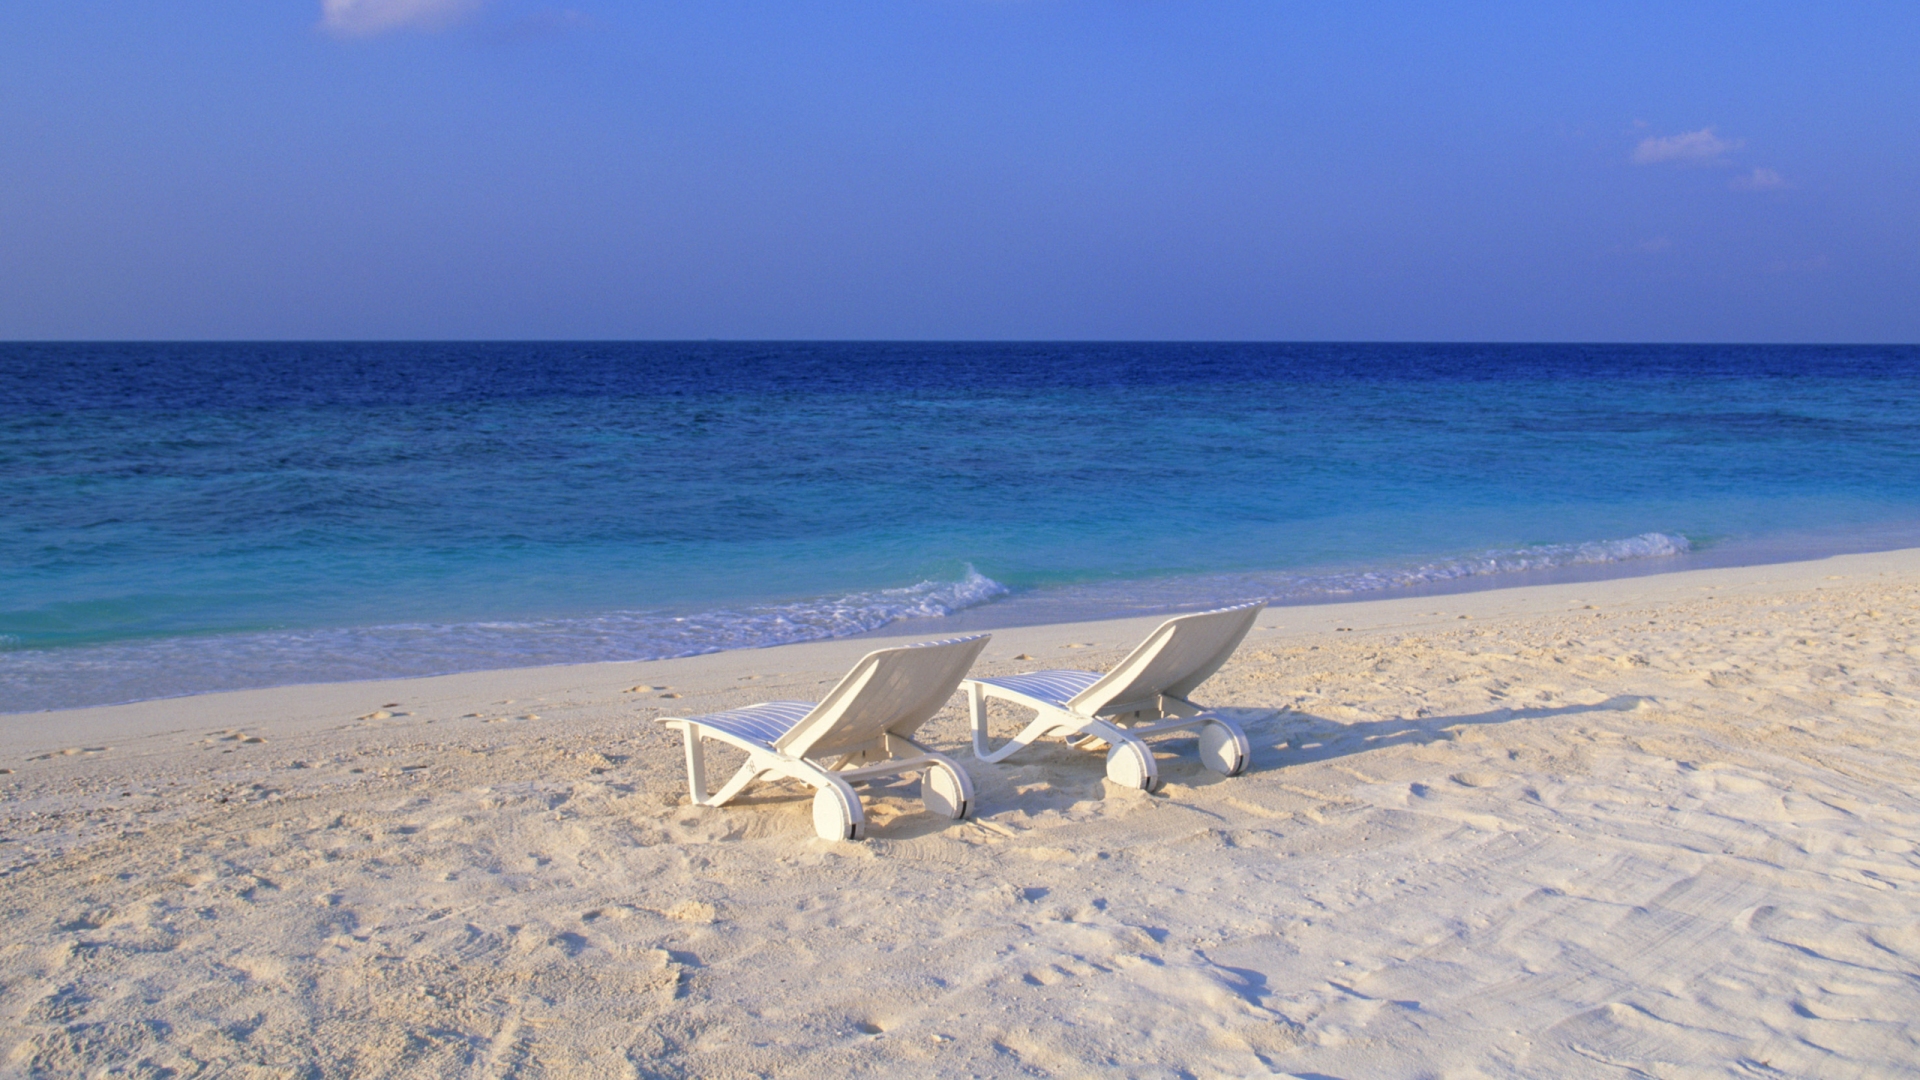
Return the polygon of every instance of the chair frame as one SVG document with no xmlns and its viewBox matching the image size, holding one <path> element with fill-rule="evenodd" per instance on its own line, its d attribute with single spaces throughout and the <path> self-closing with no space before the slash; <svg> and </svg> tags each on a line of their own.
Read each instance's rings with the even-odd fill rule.
<svg viewBox="0 0 1920 1080">
<path fill-rule="evenodd" d="M 1231 777 L 1243 773 L 1251 755 L 1250 742 L 1238 722 L 1183 697 L 1219 669 L 1240 645 L 1266 603 L 1262 601 L 1167 620 L 1111 671 L 1066 702 L 1064 706 L 983 679 L 964 679 L 975 757 L 986 763 L 1000 763 L 1044 736 L 1062 736 L 1073 746 L 1090 749 L 1106 744 L 1108 778 L 1119 784 L 1152 792 L 1161 786 L 1157 763 L 1144 737 L 1199 728 L 1201 760 L 1211 769 Z M 1244 623 L 1213 655 L 1143 696 L 1136 695 L 1125 701 L 1097 703 L 1083 713 L 1073 707 L 1087 697 L 1097 700 L 1105 685 L 1125 673 L 1145 670 L 1172 641 L 1179 623 L 1201 617 L 1223 617 L 1232 612 L 1243 613 Z M 1035 719 L 997 750 L 990 746 L 985 702 L 993 697 L 1036 712 Z"/>
<path fill-rule="evenodd" d="M 682 732 L 691 803 L 705 807 L 723 806 L 764 776 L 795 779 L 816 789 L 813 812 L 816 833 L 825 839 L 858 840 L 866 835 L 866 816 L 854 785 L 881 778 L 923 772 L 921 797 L 929 809 L 956 820 L 964 817 L 975 802 L 971 778 L 957 762 L 892 729 L 895 725 L 915 729 L 942 708 L 991 635 L 982 635 L 876 651 L 865 656 L 828 694 L 773 742 L 761 742 L 703 722 L 706 717 L 659 717 L 657 722 Z M 885 656 L 932 646 L 959 646 L 964 661 L 943 694 L 922 693 L 900 712 L 900 719 L 849 746 L 835 739 L 838 723 L 871 685 Z M 722 742 L 747 752 L 748 759 L 717 792 L 707 792 L 706 740 Z M 833 748 L 817 758 L 810 750 L 823 742 Z"/>
<path fill-rule="evenodd" d="M 733 800 L 753 783 L 769 775 L 798 780 L 816 789 L 815 823 L 817 831 L 822 824 L 821 798 L 832 796 L 845 820 L 844 835 L 822 837 L 852 840 L 864 839 L 867 824 L 860 797 L 852 788 L 855 783 L 943 767 L 958 783 L 958 803 L 949 811 L 944 807 L 928 806 L 955 819 L 965 818 L 975 800 L 971 781 L 964 769 L 950 758 L 933 751 L 908 738 L 889 732 L 880 737 L 872 748 L 842 755 L 829 766 L 801 757 L 785 755 L 725 731 L 700 724 L 697 718 L 666 718 L 660 722 L 683 732 L 691 800 L 696 806 L 719 807 Z M 716 740 L 746 751 L 749 758 L 718 791 L 708 795 L 704 740 Z M 845 767 L 856 760 L 876 760 L 875 764 Z"/>
</svg>

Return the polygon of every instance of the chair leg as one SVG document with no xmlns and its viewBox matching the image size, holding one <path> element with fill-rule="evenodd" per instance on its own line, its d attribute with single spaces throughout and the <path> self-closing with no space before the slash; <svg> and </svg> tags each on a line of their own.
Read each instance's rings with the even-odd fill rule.
<svg viewBox="0 0 1920 1080">
<path fill-rule="evenodd" d="M 696 805 L 707 805 L 707 795 L 703 741 L 695 725 L 687 724 L 682 727 L 685 744 L 685 751 L 691 801 Z"/>
<path fill-rule="evenodd" d="M 726 804 L 768 769 L 751 757 L 718 792 L 710 795 L 707 790 L 706 766 L 704 752 L 704 740 L 695 724 L 687 724 L 682 728 L 683 732 L 689 780 L 690 800 L 694 805 L 715 807 Z"/>
<path fill-rule="evenodd" d="M 987 735 L 984 698 L 975 687 L 969 686 L 969 692 L 975 755 L 978 760 L 988 763 L 999 763 L 1041 737 L 1050 734 L 1064 734 L 1078 728 L 1078 719 L 1065 714 L 1052 714 L 1037 709 L 1035 718 L 1015 736 L 996 750 L 990 748 Z M 1069 723 L 1061 723 L 1062 716 L 1068 716 Z"/>
<path fill-rule="evenodd" d="M 720 790 L 705 801 L 704 805 L 713 806 L 720 806 L 730 801 L 755 780 L 768 771 L 755 761 L 750 760 L 742 765 L 730 780 Z"/>
<path fill-rule="evenodd" d="M 985 698 L 983 687 L 976 683 L 969 683 L 966 688 L 974 750 L 977 758 L 984 759 L 991 755 L 988 743 Z"/>
</svg>

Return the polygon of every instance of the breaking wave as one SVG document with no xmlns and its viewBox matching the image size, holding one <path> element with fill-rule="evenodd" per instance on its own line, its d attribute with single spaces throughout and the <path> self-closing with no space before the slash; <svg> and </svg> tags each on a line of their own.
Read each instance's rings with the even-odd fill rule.
<svg viewBox="0 0 1920 1080">
<path fill-rule="evenodd" d="M 1303 576 L 1293 579 L 1295 588 L 1309 593 L 1346 594 L 1441 583 L 1482 576 L 1683 555 L 1693 550 L 1689 541 L 1682 536 L 1651 532 L 1623 539 L 1490 550 L 1474 555 L 1424 563 L 1410 567 Z"/>
<path fill-rule="evenodd" d="M 1622 539 L 1495 549 L 1443 558 L 1350 568 L 1320 568 L 1310 571 L 1257 571 L 1085 583 L 1025 591 L 995 604 L 993 624 L 1004 625 L 1067 622 L 1205 608 L 1258 599 L 1284 604 L 1336 601 L 1389 590 L 1438 586 L 1503 575 L 1629 562 L 1690 554 L 1694 548 L 1684 536 L 1653 532 Z"/>
<path fill-rule="evenodd" d="M 1530 571 L 1684 555 L 1693 549 L 1685 537 L 1653 532 L 1623 539 L 1502 549 L 1410 564 L 1313 573 L 1270 572 L 1111 582 L 1030 590 L 1019 595 L 970 567 L 962 578 L 794 602 L 727 607 L 692 613 L 632 611 L 518 620 L 402 624 L 176 637 L 48 649 L 0 646 L 0 713 L 76 707 L 217 691 L 303 683 L 410 677 L 539 665 L 660 659 L 854 636 L 905 620 L 945 618 L 999 599 L 993 618 L 969 620 L 982 625 L 1067 621 L 1189 609 L 1257 598 L 1296 603 Z"/>
<path fill-rule="evenodd" d="M 724 608 L 692 614 L 617 612 L 581 616 L 448 624 L 426 623 L 197 636 L 63 648 L 0 652 L 0 712 L 76 707 L 216 691 L 301 683 L 408 677 L 551 664 L 660 659 L 850 636 L 879 629 L 900 620 L 947 616 L 1007 594 L 1008 588 L 970 568 L 962 578 L 814 600 Z"/>
</svg>

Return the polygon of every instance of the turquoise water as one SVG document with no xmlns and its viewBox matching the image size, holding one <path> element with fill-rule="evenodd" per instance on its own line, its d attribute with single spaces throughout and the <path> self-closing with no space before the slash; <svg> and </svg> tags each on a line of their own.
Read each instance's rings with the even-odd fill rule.
<svg viewBox="0 0 1920 1080">
<path fill-rule="evenodd" d="M 1920 521 L 1920 349 L 1898 348 L 1314 345 L 464 344 L 0 345 L 0 711 L 22 711 L 245 686 L 680 654 L 892 629 L 934 634 L 951 627 L 1194 607 L 1256 595 L 1297 602 L 1401 589 L 1536 580 L 1541 573 L 1626 572 L 1914 543 Z"/>
</svg>

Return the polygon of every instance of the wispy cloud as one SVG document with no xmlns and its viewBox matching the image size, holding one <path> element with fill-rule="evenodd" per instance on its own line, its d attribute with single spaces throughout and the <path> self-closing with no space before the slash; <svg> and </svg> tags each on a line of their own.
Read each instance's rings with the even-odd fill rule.
<svg viewBox="0 0 1920 1080">
<path fill-rule="evenodd" d="M 1682 163 L 1707 163 L 1717 160 L 1742 145 L 1742 140 L 1728 140 L 1715 135 L 1711 126 L 1696 131 L 1667 136 L 1650 137 L 1641 141 L 1634 150 L 1631 159 L 1635 164 Z"/>
<path fill-rule="evenodd" d="M 476 9 L 483 0 L 321 0 L 322 16 L 321 25 L 331 32 L 345 36 L 367 36 L 402 29 L 439 30 L 454 24 Z"/>
<path fill-rule="evenodd" d="M 1784 177 L 1777 171 L 1771 168 L 1757 167 L 1749 173 L 1735 178 L 1730 184 L 1735 190 L 1754 191 L 1766 191 L 1781 190 L 1790 186 Z"/>
</svg>

